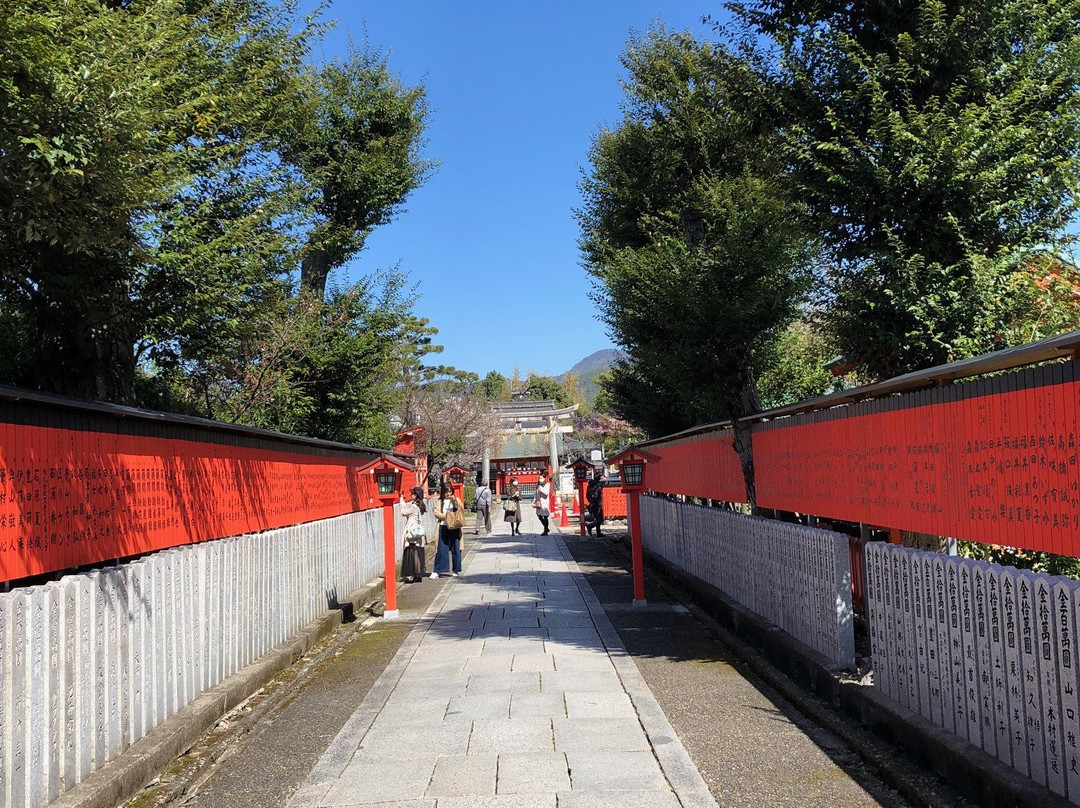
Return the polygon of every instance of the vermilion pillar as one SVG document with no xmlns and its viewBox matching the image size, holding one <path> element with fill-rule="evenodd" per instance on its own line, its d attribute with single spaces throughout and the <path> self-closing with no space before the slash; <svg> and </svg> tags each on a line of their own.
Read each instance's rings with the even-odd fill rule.
<svg viewBox="0 0 1080 808">
<path fill-rule="evenodd" d="M 628 500 L 628 507 L 629 527 L 631 535 L 631 547 L 633 571 L 634 606 L 643 606 L 647 604 L 645 593 L 643 569 L 643 559 L 642 538 L 640 518 L 639 491 L 631 491 L 627 494 Z"/>
<path fill-rule="evenodd" d="M 582 481 L 579 483 L 578 502 L 579 506 L 578 510 L 580 534 L 582 536 L 586 535 L 586 501 L 585 496 L 586 494 L 587 482 Z"/>
<path fill-rule="evenodd" d="M 394 506 L 394 500 L 382 498 L 383 524 L 385 593 L 385 618 L 395 618 L 399 616 L 396 598 L 396 544 Z"/>
<path fill-rule="evenodd" d="M 628 498 L 628 526 L 630 530 L 634 593 L 633 606 L 646 606 L 644 583 L 643 562 L 643 541 L 640 516 L 639 495 L 646 490 L 645 469 L 647 464 L 659 462 L 660 457 L 632 446 L 610 460 L 608 464 L 615 463 L 619 464 L 622 491 Z"/>
<path fill-rule="evenodd" d="M 570 463 L 568 467 L 573 471 L 575 479 L 578 485 L 578 503 L 579 529 L 581 537 L 586 534 L 585 516 L 586 508 L 586 491 L 588 483 L 588 475 L 593 469 L 592 463 L 586 460 L 582 457 L 578 457 L 574 462 Z"/>
<path fill-rule="evenodd" d="M 385 618 L 395 618 L 399 616 L 396 597 L 396 552 L 397 540 L 396 536 L 394 506 L 398 497 L 404 472 L 413 472 L 413 469 L 403 464 L 395 458 L 385 455 L 374 464 L 370 472 L 374 478 L 377 495 L 383 509 L 383 538 L 384 552 Z"/>
</svg>

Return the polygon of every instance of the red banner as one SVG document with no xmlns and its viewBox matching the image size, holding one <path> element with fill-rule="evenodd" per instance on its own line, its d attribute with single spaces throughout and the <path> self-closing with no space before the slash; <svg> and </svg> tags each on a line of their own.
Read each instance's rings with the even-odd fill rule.
<svg viewBox="0 0 1080 808">
<path fill-rule="evenodd" d="M 372 475 L 356 473 L 365 460 L 322 456 L 286 451 L 267 451 L 213 443 L 20 425 L 0 424 L 0 580 L 11 580 L 190 543 L 316 520 L 378 506 Z"/>
</svg>

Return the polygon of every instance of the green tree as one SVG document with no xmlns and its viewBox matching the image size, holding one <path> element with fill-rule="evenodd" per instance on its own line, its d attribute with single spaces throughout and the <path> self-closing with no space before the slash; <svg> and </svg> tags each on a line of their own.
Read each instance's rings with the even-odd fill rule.
<svg viewBox="0 0 1080 808">
<path fill-rule="evenodd" d="M 759 377 L 759 389 L 763 407 L 767 409 L 791 404 L 824 395 L 832 391 L 837 381 L 825 365 L 837 356 L 837 349 L 826 331 L 812 321 L 796 320 L 780 335 L 775 344 L 773 356 Z"/>
<path fill-rule="evenodd" d="M 738 418 L 759 410 L 756 377 L 774 342 L 794 316 L 807 279 L 808 247 L 797 207 L 775 180 L 783 171 L 775 131 L 759 110 L 766 89 L 748 66 L 731 51 L 660 30 L 631 41 L 622 60 L 627 71 L 623 119 L 617 128 L 599 133 L 590 152 L 592 167 L 582 186 L 586 206 L 579 212 L 585 265 L 596 282 L 596 296 L 603 318 L 630 359 L 614 367 L 604 384 L 616 410 L 636 426 L 656 435 L 708 421 Z M 736 442 L 751 503 L 756 502 L 749 429 L 736 420 Z"/>
<path fill-rule="evenodd" d="M 502 374 L 497 371 L 492 370 L 477 384 L 477 393 L 485 400 L 491 402 L 497 402 L 509 400 L 509 383 L 507 378 Z"/>
<path fill-rule="evenodd" d="M 530 371 L 524 382 L 524 390 L 528 392 L 531 399 L 536 401 L 549 400 L 556 402 L 557 406 L 561 408 L 568 407 L 573 403 L 567 390 L 559 380 L 553 377 L 541 375 Z"/>
<path fill-rule="evenodd" d="M 11 381 L 61 393 L 133 403 L 138 344 L 150 330 L 154 306 L 140 295 L 151 256 L 169 225 L 162 216 L 176 208 L 178 195 L 196 187 L 199 177 L 220 179 L 235 171 L 229 192 L 244 195 L 243 168 L 258 162 L 295 93 L 295 80 L 313 28 L 297 22 L 291 8 L 257 0 L 136 0 L 125 4 L 82 0 L 58 5 L 39 1 L 0 1 L 0 175 L 0 315 L 20 327 L 0 331 L 16 339 L 0 351 L 20 358 Z M 267 246 L 257 235 L 248 245 L 240 234 L 265 232 L 264 224 L 282 213 L 275 204 L 249 207 L 247 216 L 237 218 L 228 249 L 254 252 Z"/>
<path fill-rule="evenodd" d="M 1057 242 L 1075 211 L 1080 162 L 1080 4 L 1072 0 L 959 0 L 947 3 L 928 0 L 847 3 L 834 0 L 763 0 L 737 4 L 753 35 L 766 38 L 773 59 L 761 61 L 783 109 L 798 195 L 812 208 L 834 263 L 827 296 L 831 325 L 847 358 L 861 360 L 872 377 L 885 377 L 1002 347 L 1023 301 L 1008 292 L 1028 250 Z"/>
<path fill-rule="evenodd" d="M 387 56 L 367 47 L 351 49 L 345 59 L 332 62 L 310 75 L 283 141 L 283 156 L 300 169 L 310 193 L 314 216 L 303 251 L 301 287 L 322 299 L 329 273 L 361 250 L 369 233 L 376 227 L 394 220 L 408 194 L 424 182 L 435 168 L 436 162 L 419 157 L 428 114 L 424 87 L 407 87 L 390 71 Z"/>
<path fill-rule="evenodd" d="M 158 407 L 243 424 L 348 443 L 388 448 L 394 444 L 391 416 L 400 400 L 399 380 L 405 368 L 420 365 L 422 356 L 439 348 L 430 344 L 433 329 L 412 314 L 404 275 L 395 272 L 373 275 L 344 290 L 333 289 L 325 302 L 311 296 L 283 294 L 267 300 L 260 316 L 240 319 L 214 345 L 214 350 L 196 357 L 182 355 L 147 380 L 145 398 Z"/>
<path fill-rule="evenodd" d="M 562 377 L 560 382 L 565 392 L 567 398 L 570 404 L 577 404 L 579 408 L 579 412 L 583 412 L 589 409 L 585 394 L 582 388 L 581 381 L 577 374 L 572 371 L 567 371 Z"/>
</svg>

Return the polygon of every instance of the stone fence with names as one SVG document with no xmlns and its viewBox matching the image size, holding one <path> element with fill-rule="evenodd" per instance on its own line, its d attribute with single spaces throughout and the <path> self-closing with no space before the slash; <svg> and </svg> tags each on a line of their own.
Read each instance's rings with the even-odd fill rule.
<svg viewBox="0 0 1080 808">
<path fill-rule="evenodd" d="M 1077 750 L 1080 722 L 1078 695 L 1076 630 L 1080 616 L 1080 581 L 875 542 L 866 545 L 867 603 L 875 684 L 882 693 L 1075 803 L 1080 805 L 1080 755 Z"/>
<path fill-rule="evenodd" d="M 641 499 L 641 525 L 644 547 L 676 568 L 714 586 L 734 600 L 779 627 L 838 666 L 849 667 L 854 664 L 854 635 L 851 596 L 851 575 L 847 537 L 838 533 L 645 495 Z"/>
<path fill-rule="evenodd" d="M 56 581 L 0 594 L 0 805 L 35 807 L 47 804 L 103 766 L 208 689 L 252 663 L 374 579 L 383 571 L 382 514 L 378 508 L 258 533 L 186 545 L 154 553 L 120 565 L 65 576 Z"/>
</svg>

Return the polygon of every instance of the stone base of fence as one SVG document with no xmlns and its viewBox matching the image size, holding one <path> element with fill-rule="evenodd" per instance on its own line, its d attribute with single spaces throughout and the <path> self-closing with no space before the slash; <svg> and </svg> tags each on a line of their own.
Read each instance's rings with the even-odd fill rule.
<svg viewBox="0 0 1080 808">
<path fill-rule="evenodd" d="M 645 552 L 646 562 L 651 572 L 690 594 L 695 602 L 731 636 L 729 645 L 762 679 L 814 719 L 844 739 L 880 777 L 916 806 L 930 808 L 938 804 L 932 785 L 907 783 L 890 772 L 891 760 L 866 749 L 842 722 L 831 722 L 807 696 L 809 691 L 880 737 L 897 746 L 950 785 L 985 808 L 1065 808 L 1071 804 L 978 748 L 881 695 L 871 686 L 854 681 L 839 666 L 728 597 L 716 587 L 673 566 L 654 553 Z"/>
<path fill-rule="evenodd" d="M 132 797 L 178 757 L 184 754 L 224 716 L 293 664 L 339 626 L 349 615 L 356 614 L 367 604 L 383 595 L 385 582 L 379 579 L 339 602 L 338 606 L 305 625 L 298 634 L 198 697 L 102 768 L 49 804 L 49 808 L 111 808 Z"/>
</svg>

